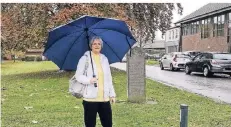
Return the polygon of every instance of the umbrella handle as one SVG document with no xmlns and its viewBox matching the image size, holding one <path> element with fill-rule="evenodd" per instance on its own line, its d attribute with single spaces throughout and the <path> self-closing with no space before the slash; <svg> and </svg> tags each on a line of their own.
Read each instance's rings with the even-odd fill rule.
<svg viewBox="0 0 231 127">
<path fill-rule="evenodd" d="M 94 83 L 94 86 L 97 87 L 97 83 Z M 97 77 L 95 76 L 97 75 L 93 75 L 93 78 Z"/>
</svg>

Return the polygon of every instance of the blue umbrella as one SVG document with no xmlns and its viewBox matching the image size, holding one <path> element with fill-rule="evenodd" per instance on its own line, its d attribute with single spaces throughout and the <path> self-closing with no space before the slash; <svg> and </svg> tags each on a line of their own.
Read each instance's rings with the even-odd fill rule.
<svg viewBox="0 0 231 127">
<path fill-rule="evenodd" d="M 105 55 L 108 59 L 110 64 L 117 62 L 121 62 L 123 57 L 128 51 L 135 43 L 136 41 L 129 30 L 128 27 L 124 21 L 113 19 L 95 17 L 87 16 L 83 16 L 69 23 L 55 28 L 49 32 L 48 40 L 45 46 L 44 54 L 48 59 L 52 61 L 62 70 L 76 70 L 77 64 L 80 58 L 85 52 L 89 50 L 89 40 L 94 36 L 98 36 L 102 38 L 104 45 L 101 51 L 101 53 Z"/>
</svg>

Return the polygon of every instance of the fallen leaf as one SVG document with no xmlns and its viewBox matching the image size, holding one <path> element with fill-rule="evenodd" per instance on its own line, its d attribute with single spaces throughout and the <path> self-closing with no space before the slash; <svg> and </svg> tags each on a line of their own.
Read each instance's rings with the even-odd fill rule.
<svg viewBox="0 0 231 127">
<path fill-rule="evenodd" d="M 38 122 L 39 121 L 33 120 L 32 123 L 37 124 Z"/>
<path fill-rule="evenodd" d="M 79 109 L 80 107 L 79 106 L 75 106 L 74 108 Z"/>
<path fill-rule="evenodd" d="M 31 109 L 34 107 L 32 106 L 27 106 L 29 107 L 26 106 L 24 107 L 26 110 Z"/>
<path fill-rule="evenodd" d="M 28 96 L 33 96 L 34 95 L 39 93 L 32 93 Z"/>
</svg>

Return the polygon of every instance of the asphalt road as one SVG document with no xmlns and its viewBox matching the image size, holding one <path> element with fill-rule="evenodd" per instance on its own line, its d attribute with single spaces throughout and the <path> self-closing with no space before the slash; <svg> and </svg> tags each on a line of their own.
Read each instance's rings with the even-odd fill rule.
<svg viewBox="0 0 231 127">
<path fill-rule="evenodd" d="M 204 77 L 202 74 L 198 73 L 193 73 L 190 75 L 186 75 L 183 70 L 179 71 L 161 70 L 160 70 L 159 66 L 146 66 L 146 77 L 156 81 L 158 81 L 167 85 L 181 89 L 194 93 L 202 95 L 213 99 L 217 101 L 222 101 L 231 104 L 231 78 L 227 75 L 216 75 L 216 73 L 213 77 L 209 78 Z M 126 63 L 117 63 L 110 65 L 113 67 L 126 71 Z"/>
</svg>

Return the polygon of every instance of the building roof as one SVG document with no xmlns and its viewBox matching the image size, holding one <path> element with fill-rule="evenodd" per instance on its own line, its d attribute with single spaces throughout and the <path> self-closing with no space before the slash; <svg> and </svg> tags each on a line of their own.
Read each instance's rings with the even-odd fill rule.
<svg viewBox="0 0 231 127">
<path fill-rule="evenodd" d="M 153 43 L 150 41 L 145 44 L 143 48 L 146 49 L 151 49 L 149 48 L 154 49 L 156 49 L 165 48 L 165 40 L 154 40 L 154 43 Z"/>
<path fill-rule="evenodd" d="M 176 22 L 177 23 L 181 23 L 193 20 L 197 20 L 196 19 L 205 17 L 211 14 L 215 14 L 230 10 L 231 12 L 231 3 L 210 3 L 206 5 L 205 5 L 197 10 L 186 16 L 182 19 Z"/>
</svg>

